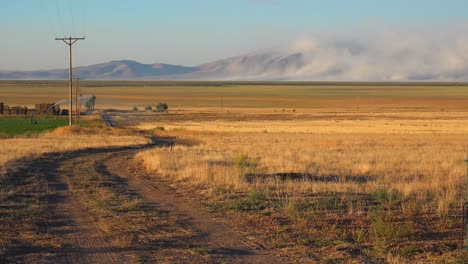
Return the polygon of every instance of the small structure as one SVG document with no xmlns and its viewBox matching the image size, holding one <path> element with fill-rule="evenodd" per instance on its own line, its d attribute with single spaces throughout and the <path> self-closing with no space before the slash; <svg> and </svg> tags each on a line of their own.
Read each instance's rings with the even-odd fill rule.
<svg viewBox="0 0 468 264">
<path fill-rule="evenodd" d="M 9 114 L 14 115 L 26 115 L 28 111 L 28 108 L 26 107 L 22 107 L 18 106 L 16 107 L 12 107 L 11 109 L 11 113 Z"/>
<path fill-rule="evenodd" d="M 59 106 L 54 104 L 48 104 L 44 103 L 42 104 L 36 104 L 35 107 L 36 113 L 39 115 L 60 115 L 60 111 L 61 113 Z"/>
</svg>

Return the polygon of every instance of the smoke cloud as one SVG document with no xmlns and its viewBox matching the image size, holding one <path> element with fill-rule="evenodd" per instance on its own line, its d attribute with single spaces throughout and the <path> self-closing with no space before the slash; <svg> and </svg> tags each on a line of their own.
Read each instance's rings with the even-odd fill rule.
<svg viewBox="0 0 468 264">
<path fill-rule="evenodd" d="M 453 26 L 428 29 L 392 29 L 388 28 L 357 33 L 320 33 L 304 35 L 292 41 L 283 47 L 273 50 L 253 53 L 220 61 L 211 65 L 205 65 L 205 69 L 219 74 L 214 78 L 233 79 L 260 79 L 305 80 L 367 81 L 468 81 L 468 26 Z"/>
</svg>

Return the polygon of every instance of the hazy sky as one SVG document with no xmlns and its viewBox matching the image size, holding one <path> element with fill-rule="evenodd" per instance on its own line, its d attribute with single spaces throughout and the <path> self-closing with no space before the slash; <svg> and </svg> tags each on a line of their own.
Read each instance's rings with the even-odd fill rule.
<svg viewBox="0 0 468 264">
<path fill-rule="evenodd" d="M 16 70 L 62 68 L 67 67 L 67 52 L 65 44 L 53 40 L 55 36 L 72 35 L 85 36 L 86 40 L 78 43 L 75 47 L 75 65 L 86 65 L 114 60 L 125 59 L 135 60 L 145 63 L 163 62 L 172 64 L 195 65 L 260 49 L 273 47 L 287 43 L 298 36 L 315 32 L 357 32 L 377 29 L 382 25 L 400 28 L 413 27 L 428 30 L 435 27 L 439 30 L 467 22 L 468 1 L 463 0 L 255 0 L 80 0 L 0 0 L 0 69 Z M 434 35 L 438 34 L 438 30 L 434 30 Z"/>
</svg>

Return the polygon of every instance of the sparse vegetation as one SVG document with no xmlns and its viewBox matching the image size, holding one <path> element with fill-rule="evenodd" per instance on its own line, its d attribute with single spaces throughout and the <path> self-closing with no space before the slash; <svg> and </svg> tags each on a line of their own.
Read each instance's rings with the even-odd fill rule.
<svg viewBox="0 0 468 264">
<path fill-rule="evenodd" d="M 167 112 L 169 107 L 168 106 L 166 103 L 159 103 L 156 107 L 156 111 L 159 112 Z"/>
</svg>

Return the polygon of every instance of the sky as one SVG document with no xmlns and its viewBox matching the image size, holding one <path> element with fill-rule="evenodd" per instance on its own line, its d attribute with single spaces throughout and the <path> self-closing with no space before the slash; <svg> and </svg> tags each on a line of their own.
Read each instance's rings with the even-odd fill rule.
<svg viewBox="0 0 468 264">
<path fill-rule="evenodd" d="M 468 1 L 462 0 L 298 0 L 116 0 L 0 0 L 0 70 L 28 70 L 62 68 L 67 67 L 67 48 L 65 44 L 54 40 L 54 38 L 69 35 L 86 37 L 86 41 L 81 41 L 74 45 L 74 65 L 88 65 L 123 59 L 135 60 L 144 63 L 166 63 L 192 66 L 223 58 L 284 45 L 301 36 L 315 33 L 350 34 L 360 34 L 390 27 L 401 29 L 412 28 L 416 30 L 431 31 L 436 35 L 457 25 L 468 23 Z"/>
</svg>

